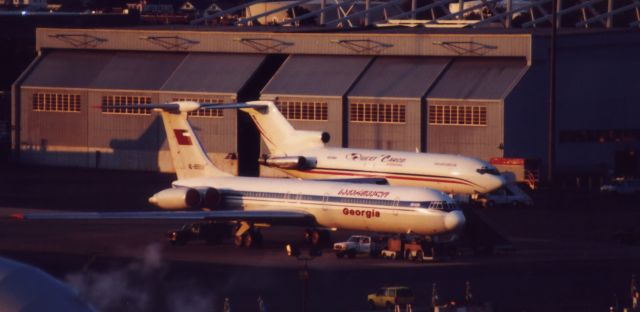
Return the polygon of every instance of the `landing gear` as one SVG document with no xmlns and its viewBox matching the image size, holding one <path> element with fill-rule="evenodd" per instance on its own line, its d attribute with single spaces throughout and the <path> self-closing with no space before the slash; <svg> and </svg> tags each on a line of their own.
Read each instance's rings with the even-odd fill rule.
<svg viewBox="0 0 640 312">
<path fill-rule="evenodd" d="M 230 227 L 227 223 L 203 222 L 198 222 L 200 223 L 185 224 L 180 229 L 167 232 L 167 237 L 171 245 L 184 245 L 191 241 L 203 240 L 210 244 L 214 244 L 222 242 L 223 239 L 229 237 Z"/>
<path fill-rule="evenodd" d="M 310 244 L 310 245 L 319 247 L 328 246 L 332 244 L 330 232 L 327 230 L 307 229 L 304 233 L 304 241 Z"/>
<path fill-rule="evenodd" d="M 263 237 L 260 231 L 249 224 L 245 222 L 240 222 L 236 228 L 234 235 L 233 242 L 236 247 L 243 247 L 247 248 L 262 245 Z"/>
</svg>

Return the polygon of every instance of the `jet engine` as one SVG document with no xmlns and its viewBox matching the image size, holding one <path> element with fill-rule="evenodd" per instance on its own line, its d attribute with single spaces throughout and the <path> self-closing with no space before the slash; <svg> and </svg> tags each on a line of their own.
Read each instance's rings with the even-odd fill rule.
<svg viewBox="0 0 640 312">
<path fill-rule="evenodd" d="M 219 207 L 222 201 L 222 197 L 220 193 L 217 189 L 213 188 L 205 188 L 203 189 L 197 189 L 201 196 L 201 201 L 200 205 L 202 208 L 215 209 Z"/>
<path fill-rule="evenodd" d="M 315 166 L 315 162 L 308 159 L 302 156 L 293 156 L 289 157 L 270 157 L 260 158 L 258 162 L 262 165 L 283 169 L 300 169 L 311 168 Z"/>
<path fill-rule="evenodd" d="M 179 187 L 177 188 L 165 189 L 155 194 L 149 198 L 149 202 L 163 209 L 172 210 L 186 209 L 207 208 L 213 209 L 219 207 L 221 200 L 221 195 L 219 191 L 213 188 L 194 189 L 190 188 Z"/>
</svg>

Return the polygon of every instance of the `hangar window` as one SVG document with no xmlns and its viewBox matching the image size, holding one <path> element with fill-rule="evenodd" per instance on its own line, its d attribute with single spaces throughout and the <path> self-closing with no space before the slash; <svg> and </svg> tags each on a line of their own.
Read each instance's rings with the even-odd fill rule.
<svg viewBox="0 0 640 312">
<path fill-rule="evenodd" d="M 385 104 L 363 103 L 352 103 L 350 106 L 350 121 L 353 122 L 386 123 L 406 123 L 406 106 L 399 104 Z"/>
<path fill-rule="evenodd" d="M 65 94 L 43 93 L 34 93 L 32 107 L 34 111 L 61 112 L 80 112 L 80 95 L 74 94 Z"/>
<path fill-rule="evenodd" d="M 199 109 L 188 113 L 189 116 L 198 117 L 203 117 L 222 118 L 224 115 L 223 110 L 219 109 Z M 221 99 L 203 98 L 173 98 L 173 101 L 191 101 L 201 103 L 206 103 L 221 104 L 225 102 Z"/>
<path fill-rule="evenodd" d="M 474 126 L 485 126 L 487 123 L 486 114 L 487 116 L 487 111 L 486 107 L 480 106 L 468 106 L 446 105 L 429 105 L 429 125 L 451 125 Z"/>
<path fill-rule="evenodd" d="M 283 115 L 286 118 L 290 120 L 300 120 L 323 121 L 328 120 L 328 107 L 326 102 L 293 101 L 276 101 L 276 106 Z"/>
<path fill-rule="evenodd" d="M 640 141 L 640 129 L 584 129 L 582 130 L 564 130 L 559 132 L 559 139 L 560 143 L 616 143 L 635 142 Z"/>
<path fill-rule="evenodd" d="M 146 115 L 150 114 L 151 110 L 147 108 L 139 108 L 131 107 L 132 105 L 145 104 L 151 104 L 151 97 L 139 96 L 130 96 L 111 95 L 107 96 L 102 96 L 102 113 L 124 114 L 141 115 Z"/>
</svg>

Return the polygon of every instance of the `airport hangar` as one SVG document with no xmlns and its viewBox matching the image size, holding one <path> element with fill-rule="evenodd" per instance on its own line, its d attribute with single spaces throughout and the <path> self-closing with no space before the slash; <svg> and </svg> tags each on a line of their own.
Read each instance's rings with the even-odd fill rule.
<svg viewBox="0 0 640 312">
<path fill-rule="evenodd" d="M 488 160 L 492 158 L 520 158 L 539 162 L 543 173 L 547 164 L 549 77 L 549 30 L 479 30 L 390 29 L 350 31 L 306 31 L 302 29 L 184 27 L 186 28 L 145 27 L 121 29 L 37 29 L 37 57 L 13 85 L 12 144 L 15 159 L 21 163 L 171 172 L 173 168 L 159 117 L 148 111 L 102 107 L 106 105 L 192 100 L 216 103 L 255 100 L 273 100 L 296 128 L 328 131 L 331 135 L 330 146 L 356 147 L 461 154 Z M 640 68 L 640 34 L 633 30 L 577 30 L 561 32 L 558 39 L 556 135 L 555 168 L 565 175 L 639 174 L 640 104 L 637 96 Z M 233 174 L 254 175 L 258 173 L 257 157 L 266 150 L 245 114 L 234 110 L 196 111 L 190 119 L 214 163 Z M 259 174 L 272 177 L 276 172 L 263 167 Z"/>
</svg>

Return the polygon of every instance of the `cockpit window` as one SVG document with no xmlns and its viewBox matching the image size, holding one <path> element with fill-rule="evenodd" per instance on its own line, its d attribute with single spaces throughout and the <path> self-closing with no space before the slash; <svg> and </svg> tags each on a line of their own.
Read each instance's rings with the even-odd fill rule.
<svg viewBox="0 0 640 312">
<path fill-rule="evenodd" d="M 500 175 L 499 171 L 496 169 L 497 168 L 484 166 L 478 169 L 477 170 L 478 173 L 483 174 Z"/>
<path fill-rule="evenodd" d="M 457 206 L 453 203 L 450 203 L 442 201 L 432 201 L 434 202 L 429 202 L 429 204 L 427 208 L 445 211 L 450 211 L 457 210 Z"/>
</svg>

